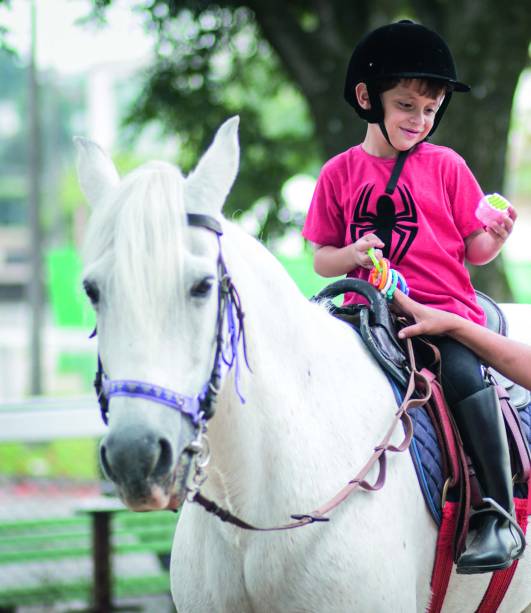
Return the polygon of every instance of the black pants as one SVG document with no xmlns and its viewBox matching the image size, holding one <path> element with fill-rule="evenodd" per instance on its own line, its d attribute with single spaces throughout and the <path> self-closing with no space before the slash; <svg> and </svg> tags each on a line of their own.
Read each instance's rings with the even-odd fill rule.
<svg viewBox="0 0 531 613">
<path fill-rule="evenodd" d="M 483 377 L 480 360 L 473 352 L 459 342 L 447 337 L 431 337 L 430 342 L 437 346 L 441 354 L 441 381 L 444 394 L 451 410 L 460 401 L 485 388 L 486 384 Z"/>
</svg>

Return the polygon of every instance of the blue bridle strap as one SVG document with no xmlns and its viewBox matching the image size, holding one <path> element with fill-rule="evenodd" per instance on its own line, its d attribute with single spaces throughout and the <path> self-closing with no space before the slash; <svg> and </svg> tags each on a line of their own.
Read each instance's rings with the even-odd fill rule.
<svg viewBox="0 0 531 613">
<path fill-rule="evenodd" d="M 104 376 L 102 380 L 102 390 L 107 400 L 115 396 L 142 398 L 160 404 L 164 405 L 188 416 L 192 419 L 194 425 L 198 425 L 202 414 L 200 401 L 198 397 L 195 398 L 183 395 L 167 388 L 135 380 L 111 380 Z"/>
</svg>

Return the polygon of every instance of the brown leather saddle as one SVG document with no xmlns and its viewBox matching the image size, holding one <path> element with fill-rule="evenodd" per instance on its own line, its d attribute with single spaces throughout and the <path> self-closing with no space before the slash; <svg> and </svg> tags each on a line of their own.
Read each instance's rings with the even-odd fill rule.
<svg viewBox="0 0 531 613">
<path fill-rule="evenodd" d="M 386 299 L 368 282 L 357 279 L 342 279 L 326 287 L 312 299 L 324 303 L 333 315 L 348 323 L 359 333 L 370 352 L 382 368 L 402 389 L 406 388 L 410 373 L 410 369 L 407 357 L 397 336 L 397 328 L 401 324 L 389 309 Z M 531 454 L 529 449 L 528 436 L 531 440 L 531 432 L 526 432 L 531 413 L 531 392 L 516 384 L 493 369 L 485 366 L 485 376 L 497 389 L 507 428 L 514 471 L 517 481 L 526 483 L 531 471 Z M 478 301 L 486 313 L 488 328 L 502 335 L 507 335 L 507 320 L 497 304 L 488 296 L 481 292 L 476 292 Z M 337 306 L 331 299 L 346 292 L 355 292 L 365 297 L 368 304 Z"/>
</svg>

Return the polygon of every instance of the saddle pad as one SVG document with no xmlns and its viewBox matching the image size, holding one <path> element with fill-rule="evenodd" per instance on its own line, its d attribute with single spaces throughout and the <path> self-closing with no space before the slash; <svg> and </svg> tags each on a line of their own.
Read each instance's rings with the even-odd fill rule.
<svg viewBox="0 0 531 613">
<path fill-rule="evenodd" d="M 437 525 L 440 526 L 442 518 L 442 491 L 444 483 L 444 478 L 441 455 L 435 430 L 428 414 L 424 407 L 408 411 L 414 426 L 414 436 L 410 448 L 410 452 L 424 498 L 432 516 Z M 523 425 L 523 429 L 531 446 L 531 403 L 518 412 Z M 515 496 L 525 498 L 527 495 L 524 484 L 520 484 L 515 487 Z"/>
</svg>

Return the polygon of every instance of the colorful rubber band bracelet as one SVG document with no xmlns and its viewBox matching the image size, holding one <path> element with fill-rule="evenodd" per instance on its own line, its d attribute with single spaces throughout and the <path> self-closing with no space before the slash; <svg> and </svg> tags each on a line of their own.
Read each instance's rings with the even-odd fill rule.
<svg viewBox="0 0 531 613">
<path fill-rule="evenodd" d="M 387 292 L 391 286 L 393 279 L 392 269 L 391 269 L 387 277 L 385 285 L 381 288 L 379 288 L 381 293 L 385 296 Z"/>
<path fill-rule="evenodd" d="M 386 299 L 390 302 L 393 298 L 393 296 L 399 282 L 399 275 L 397 271 L 396 270 L 392 270 L 392 282 L 390 288 L 387 290 L 386 295 Z"/>
<path fill-rule="evenodd" d="M 375 287 L 379 287 L 382 277 L 382 273 L 385 267 L 385 263 L 378 262 L 378 267 L 373 267 L 369 274 L 369 280 Z"/>
<path fill-rule="evenodd" d="M 387 259 L 382 259 L 380 262 L 381 266 L 380 281 L 377 287 L 381 292 L 386 285 L 390 275 L 390 267 L 389 263 Z"/>
<path fill-rule="evenodd" d="M 397 270 L 399 277 L 399 288 L 405 295 L 409 295 L 409 289 L 406 281 L 404 276 L 400 273 Z"/>
<path fill-rule="evenodd" d="M 380 264 L 378 260 L 375 255 L 375 252 L 373 247 L 372 247 L 368 249 L 367 254 L 373 263 L 375 269 L 379 272 L 380 270 Z"/>
<path fill-rule="evenodd" d="M 374 268 L 370 271 L 368 280 L 373 286 L 378 287 L 381 277 L 381 273 L 375 268 Z"/>
</svg>

